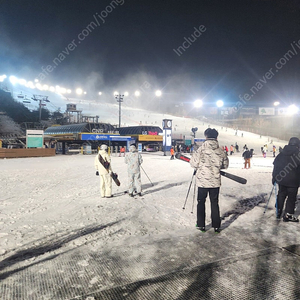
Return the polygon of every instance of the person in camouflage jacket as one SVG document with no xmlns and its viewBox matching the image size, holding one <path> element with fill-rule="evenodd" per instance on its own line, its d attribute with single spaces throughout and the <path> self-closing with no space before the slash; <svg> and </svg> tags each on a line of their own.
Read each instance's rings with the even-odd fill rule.
<svg viewBox="0 0 300 300">
<path fill-rule="evenodd" d="M 211 203 L 211 212 L 212 226 L 215 230 L 219 234 L 221 222 L 219 208 L 219 192 L 221 184 L 221 179 L 220 170 L 228 168 L 229 162 L 227 155 L 219 146 L 217 139 L 218 133 L 215 129 L 207 128 L 204 133 L 206 140 L 203 144 L 191 158 L 190 163 L 191 167 L 196 168 L 196 184 L 198 188 L 198 194 L 197 198 L 198 202 L 197 209 L 197 222 L 196 226 L 202 231 L 205 231 L 205 203 L 208 193 Z"/>
<path fill-rule="evenodd" d="M 133 197 L 133 193 L 135 189 L 139 196 L 141 196 L 141 182 L 140 165 L 142 164 L 143 160 L 141 154 L 137 151 L 136 147 L 133 143 L 129 148 L 129 152 L 125 156 L 125 162 L 128 166 L 128 171 L 129 191 L 129 196 Z"/>
</svg>

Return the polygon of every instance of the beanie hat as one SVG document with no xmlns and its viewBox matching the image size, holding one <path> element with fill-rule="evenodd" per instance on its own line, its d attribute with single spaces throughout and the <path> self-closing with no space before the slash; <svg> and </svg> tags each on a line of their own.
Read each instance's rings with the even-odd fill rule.
<svg viewBox="0 0 300 300">
<path fill-rule="evenodd" d="M 104 144 L 103 143 L 100 147 L 101 150 L 107 150 L 108 148 L 108 146 Z"/>
<path fill-rule="evenodd" d="M 214 129 L 209 128 L 205 130 L 204 133 L 205 137 L 207 138 L 211 138 L 216 139 L 218 137 L 218 133 L 216 129 L 212 128 Z"/>
<path fill-rule="evenodd" d="M 292 146 L 296 146 L 299 147 L 300 145 L 300 141 L 297 137 L 293 137 L 291 138 L 290 139 L 288 145 Z"/>
</svg>

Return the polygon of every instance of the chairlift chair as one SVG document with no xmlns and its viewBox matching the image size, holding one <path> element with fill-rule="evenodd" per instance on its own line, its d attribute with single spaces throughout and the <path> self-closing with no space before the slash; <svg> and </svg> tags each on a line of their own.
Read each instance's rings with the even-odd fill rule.
<svg viewBox="0 0 300 300">
<path fill-rule="evenodd" d="M 21 91 L 21 93 L 17 95 L 17 97 L 23 99 L 24 97 L 24 95 L 22 93 Z"/>
<path fill-rule="evenodd" d="M 25 95 L 25 97 L 23 101 L 23 103 L 31 103 L 30 99 L 26 97 L 28 96 Z"/>
</svg>

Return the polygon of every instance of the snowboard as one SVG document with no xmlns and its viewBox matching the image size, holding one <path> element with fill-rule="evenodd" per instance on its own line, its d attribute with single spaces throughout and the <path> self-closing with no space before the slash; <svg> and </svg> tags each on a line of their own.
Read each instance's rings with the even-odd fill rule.
<svg viewBox="0 0 300 300">
<path fill-rule="evenodd" d="M 221 170 L 220 173 L 223 176 L 230 179 L 242 184 L 246 184 L 247 182 L 248 181 L 244 178 L 231 174 Z M 190 158 L 180 153 L 176 153 L 175 156 L 177 159 L 182 160 L 188 162 L 190 161 Z"/>
<path fill-rule="evenodd" d="M 98 159 L 99 161 L 107 171 L 107 172 L 111 174 L 110 175 L 117 186 L 120 186 L 120 182 L 118 178 L 118 175 L 116 173 L 112 172 L 110 173 L 109 171 L 110 163 L 105 160 L 107 159 L 103 160 L 105 159 L 100 155 L 102 154 L 98 154 Z"/>
</svg>

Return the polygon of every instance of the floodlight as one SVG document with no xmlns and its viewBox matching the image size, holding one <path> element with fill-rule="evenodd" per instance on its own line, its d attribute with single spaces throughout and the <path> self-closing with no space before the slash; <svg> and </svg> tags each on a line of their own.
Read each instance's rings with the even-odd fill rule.
<svg viewBox="0 0 300 300">
<path fill-rule="evenodd" d="M 9 79 L 10 81 L 13 85 L 17 83 L 18 81 L 18 79 L 14 76 L 10 76 Z"/>
<path fill-rule="evenodd" d="M 81 95 L 83 92 L 84 91 L 80 88 L 77 88 L 76 90 L 76 94 Z"/>
<path fill-rule="evenodd" d="M 3 82 L 6 77 L 7 79 L 7 76 L 5 75 L 1 75 L 0 78 L 0 82 Z"/>
<path fill-rule="evenodd" d="M 49 90 L 49 86 L 46 84 L 43 85 L 43 90 L 47 90 L 45 91 Z"/>
<path fill-rule="evenodd" d="M 114 95 L 118 95 L 119 94 L 117 90 L 116 92 L 115 90 Z"/>
<path fill-rule="evenodd" d="M 140 96 L 140 91 L 135 91 L 135 95 L 136 97 Z"/>
<path fill-rule="evenodd" d="M 224 103 L 222 100 L 218 100 L 216 103 L 217 107 L 223 107 Z"/>
<path fill-rule="evenodd" d="M 102 95 L 102 92 L 97 93 L 100 95 Z"/>
<path fill-rule="evenodd" d="M 124 96 L 128 96 L 130 94 L 127 92 L 128 91 L 124 92 Z"/>
<path fill-rule="evenodd" d="M 71 89 L 67 89 L 67 93 L 70 94 L 72 92 Z"/>
<path fill-rule="evenodd" d="M 277 106 L 281 103 L 279 101 L 275 101 L 274 104 L 274 106 Z"/>
<path fill-rule="evenodd" d="M 296 114 L 298 113 L 299 109 L 295 104 L 290 105 L 287 109 L 287 113 L 291 115 Z"/>
<path fill-rule="evenodd" d="M 54 92 L 55 90 L 56 89 L 52 86 L 50 86 L 49 91 Z"/>
<path fill-rule="evenodd" d="M 155 93 L 156 96 L 159 97 L 163 94 L 162 93 L 160 90 L 157 90 Z"/>
<path fill-rule="evenodd" d="M 203 103 L 203 101 L 199 99 L 198 99 L 194 101 L 194 107 L 198 108 L 202 107 Z"/>
</svg>

